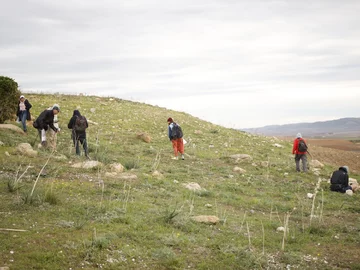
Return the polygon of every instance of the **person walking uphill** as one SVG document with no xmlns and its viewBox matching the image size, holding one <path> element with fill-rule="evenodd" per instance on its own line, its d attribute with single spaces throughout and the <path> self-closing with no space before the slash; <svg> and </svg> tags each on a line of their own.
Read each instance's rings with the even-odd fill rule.
<svg viewBox="0 0 360 270">
<path fill-rule="evenodd" d="M 305 141 L 302 137 L 301 133 L 298 133 L 295 140 L 294 139 L 293 145 L 292 154 L 295 154 L 296 171 L 299 172 L 300 172 L 300 159 L 302 162 L 302 166 L 303 172 L 307 172 L 307 145 Z"/>
<path fill-rule="evenodd" d="M 179 153 L 180 151 L 182 160 L 184 160 L 184 148 L 183 135 L 181 127 L 176 123 L 175 123 L 171 117 L 167 119 L 168 125 L 168 136 L 172 144 L 174 152 L 174 157 L 171 159 L 178 159 L 178 151 Z"/>
<path fill-rule="evenodd" d="M 17 116 L 21 122 L 23 127 L 24 132 L 27 132 L 27 128 L 26 123 L 27 120 L 31 120 L 30 110 L 32 106 L 27 99 L 26 99 L 22 94 L 19 99 L 19 102 L 17 110 Z"/>
<path fill-rule="evenodd" d="M 53 106 L 53 108 L 49 110 L 49 109 L 44 110 L 38 117 L 34 122 L 33 125 L 34 128 L 38 129 L 39 134 L 41 141 L 41 145 L 45 147 L 47 146 L 46 137 L 46 131 L 47 131 L 49 127 L 56 133 L 60 132 L 59 129 L 54 126 L 54 116 L 58 114 L 60 110 L 59 106 Z"/>
<path fill-rule="evenodd" d="M 85 154 L 86 157 L 89 158 L 88 153 L 88 149 L 86 137 L 86 128 L 88 128 L 88 123 L 86 118 L 80 114 L 79 110 L 73 110 L 73 115 L 68 124 L 68 128 L 73 130 L 72 131 L 72 137 L 76 151 L 76 155 L 80 155 L 80 150 L 79 143 L 81 143 L 83 147 Z"/>
</svg>

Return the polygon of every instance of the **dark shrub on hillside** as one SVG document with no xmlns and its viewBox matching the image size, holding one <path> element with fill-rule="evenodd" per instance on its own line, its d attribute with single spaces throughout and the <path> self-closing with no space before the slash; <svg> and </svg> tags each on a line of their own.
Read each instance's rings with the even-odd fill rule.
<svg viewBox="0 0 360 270">
<path fill-rule="evenodd" d="M 10 119 L 16 113 L 20 92 L 18 89 L 18 84 L 12 79 L 8 77 L 2 76 L 0 76 L 0 123 L 4 123 L 6 119 L 7 120 Z"/>
</svg>

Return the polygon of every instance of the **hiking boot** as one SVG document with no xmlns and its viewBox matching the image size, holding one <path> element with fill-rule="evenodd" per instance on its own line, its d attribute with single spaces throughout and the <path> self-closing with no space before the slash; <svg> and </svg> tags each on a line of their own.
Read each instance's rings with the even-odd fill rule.
<svg viewBox="0 0 360 270">
<path fill-rule="evenodd" d="M 47 142 L 46 141 L 42 141 L 41 144 L 42 147 L 46 147 L 47 146 Z"/>
<path fill-rule="evenodd" d="M 182 159 L 182 160 L 186 159 L 184 158 L 184 154 L 183 153 L 181 157 Z"/>
<path fill-rule="evenodd" d="M 177 155 L 176 157 L 172 157 L 173 160 L 178 160 L 178 159 Z"/>
</svg>

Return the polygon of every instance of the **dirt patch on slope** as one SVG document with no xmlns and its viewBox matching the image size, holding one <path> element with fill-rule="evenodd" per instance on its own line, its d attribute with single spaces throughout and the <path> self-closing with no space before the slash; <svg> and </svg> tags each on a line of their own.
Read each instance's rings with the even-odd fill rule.
<svg viewBox="0 0 360 270">
<path fill-rule="evenodd" d="M 353 173 L 360 173 L 360 144 L 351 142 L 351 141 L 339 139 L 308 139 L 307 142 L 309 146 L 309 151 L 314 159 L 316 159 L 323 163 L 324 163 L 339 167 L 345 165 L 349 166 L 350 170 L 350 176 L 352 172 Z"/>
</svg>

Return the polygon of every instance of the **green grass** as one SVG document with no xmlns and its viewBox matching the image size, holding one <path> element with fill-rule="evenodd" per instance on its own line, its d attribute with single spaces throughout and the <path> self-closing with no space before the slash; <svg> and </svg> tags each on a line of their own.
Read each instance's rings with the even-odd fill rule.
<svg viewBox="0 0 360 270">
<path fill-rule="evenodd" d="M 186 114 L 144 104 L 116 99 L 80 96 L 26 94 L 32 105 L 32 116 L 38 116 L 40 112 L 54 103 L 60 104 L 59 120 L 62 131 L 58 136 L 57 151 L 45 167 L 46 175 L 39 177 L 34 193 L 30 196 L 39 173 L 51 154 L 49 150 L 40 150 L 36 158 L 27 158 L 17 153 L 15 149 L 20 142 L 34 143 L 37 134 L 34 128 L 30 127 L 27 137 L 8 130 L 1 130 L 0 139 L 4 144 L 0 149 L 0 228 L 25 231 L 0 231 L 0 267 L 7 266 L 11 269 L 251 269 L 284 269 L 289 265 L 295 269 L 359 269 L 358 257 L 360 237 L 360 208 L 357 197 L 330 192 L 326 180 L 335 167 L 325 166 L 319 177 L 312 173 L 296 174 L 290 143 L 224 128 L 201 120 Z M 104 165 L 95 169 L 79 169 L 70 166 L 85 160 L 84 156 L 76 158 L 67 124 L 76 108 L 91 122 L 87 133 L 90 157 Z M 185 160 L 172 160 L 172 148 L 167 136 L 167 120 L 170 116 L 180 123 L 187 141 Z M 137 175 L 136 179 L 124 180 L 118 176 L 112 177 L 106 174 L 111 163 L 122 163 L 127 175 Z M 191 217 L 196 215 L 216 215 L 221 221 L 215 225 L 196 224 Z M 238 163 L 229 156 L 236 154 L 249 154 L 253 160 Z M 195 192 L 185 189 L 183 184 L 196 181 L 204 190 Z M 313 193 L 319 178 L 324 179 L 314 201 L 307 198 L 306 193 Z M 284 233 L 276 231 L 278 227 L 283 226 L 288 215 L 288 232 L 283 246 Z M 146 143 L 136 137 L 141 132 L 151 135 L 151 143 Z M 243 174 L 232 171 L 235 166 L 245 169 Z M 285 148 L 272 147 L 273 143 L 281 143 Z M 162 177 L 152 176 L 154 170 L 160 172 Z M 67 159 L 55 159 L 62 154 Z M 347 254 L 342 258 L 334 254 Z M 350 175 L 358 180 L 360 175 Z"/>
</svg>

